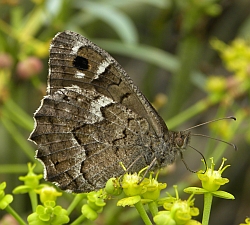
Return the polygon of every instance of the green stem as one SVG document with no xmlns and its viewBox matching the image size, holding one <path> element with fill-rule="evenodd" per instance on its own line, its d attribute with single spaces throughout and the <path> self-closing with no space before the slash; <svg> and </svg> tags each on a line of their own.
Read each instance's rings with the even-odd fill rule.
<svg viewBox="0 0 250 225">
<path fill-rule="evenodd" d="M 83 215 L 79 216 L 76 220 L 71 223 L 71 225 L 75 225 L 82 224 L 82 222 L 87 218 Z"/>
<path fill-rule="evenodd" d="M 6 100 L 4 103 L 3 112 L 5 116 L 14 122 L 14 123 L 19 125 L 29 131 L 31 131 L 32 130 L 34 126 L 34 122 L 32 118 L 23 111 L 21 107 L 14 102 L 10 97 L 7 102 Z"/>
<path fill-rule="evenodd" d="M 32 211 L 35 212 L 36 210 L 36 208 L 38 204 L 37 199 L 37 195 L 35 191 L 30 191 L 29 193 L 30 201 L 31 199 Z"/>
<path fill-rule="evenodd" d="M 17 213 L 11 206 L 8 206 L 4 209 L 15 218 L 20 225 L 27 225 L 27 224 Z"/>
<path fill-rule="evenodd" d="M 196 103 L 187 109 L 180 113 L 170 119 L 167 120 L 167 124 L 169 129 L 174 129 L 172 128 L 176 127 L 184 122 L 198 114 L 199 114 L 218 102 L 219 100 L 212 98 L 205 98 Z"/>
<path fill-rule="evenodd" d="M 12 174 L 19 173 L 19 174 L 23 173 L 27 173 L 27 165 L 25 164 L 3 164 L 5 165 L 0 165 L 0 173 L 3 174 Z"/>
<path fill-rule="evenodd" d="M 158 209 L 157 204 L 154 200 L 153 202 L 148 203 L 148 206 L 151 213 L 153 217 L 158 213 Z"/>
<path fill-rule="evenodd" d="M 7 117 L 3 116 L 0 121 L 1 121 L 2 124 L 10 134 L 13 139 L 20 147 L 26 154 L 31 162 L 36 162 L 35 158 L 34 157 L 34 150 L 27 141 L 24 137 L 22 133 L 18 131 L 18 130 L 15 124 L 12 123 Z"/>
<path fill-rule="evenodd" d="M 70 205 L 67 210 L 67 214 L 70 215 L 71 213 L 80 202 L 85 198 L 86 198 L 86 194 L 77 194 Z"/>
<path fill-rule="evenodd" d="M 213 195 L 212 193 L 208 192 L 209 193 L 205 193 L 204 196 L 204 207 L 203 212 L 202 225 L 208 225 L 209 223 L 209 219 L 211 210 Z"/>
<path fill-rule="evenodd" d="M 136 208 L 139 214 L 143 220 L 145 224 L 146 225 L 152 225 L 152 224 L 142 204 L 140 200 L 139 203 L 138 201 L 135 205 L 135 209 Z"/>
<path fill-rule="evenodd" d="M 164 119 L 172 118 L 176 113 L 180 111 L 182 105 L 187 99 L 192 89 L 192 85 L 191 81 L 190 76 L 195 70 L 199 61 L 202 44 L 200 39 L 194 35 L 190 34 L 191 35 L 185 35 L 180 42 L 179 47 L 178 45 L 177 53 L 179 61 L 179 68 L 174 72 L 169 95 L 169 99 L 167 107 L 165 107 L 163 111 Z"/>
</svg>

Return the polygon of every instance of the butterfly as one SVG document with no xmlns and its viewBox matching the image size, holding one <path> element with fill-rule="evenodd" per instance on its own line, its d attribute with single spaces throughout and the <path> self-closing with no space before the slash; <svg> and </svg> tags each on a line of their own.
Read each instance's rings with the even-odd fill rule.
<svg viewBox="0 0 250 225">
<path fill-rule="evenodd" d="M 45 168 L 44 173 L 45 179 L 56 184 L 60 189 L 78 193 L 87 192 L 103 188 L 109 178 L 122 176 L 125 172 L 120 165 L 120 161 L 131 172 L 137 172 L 148 165 L 151 170 L 164 167 L 174 162 L 177 155 L 185 150 L 190 140 L 190 132 L 184 131 L 177 132 L 169 131 L 164 121 L 134 83 L 125 71 L 110 54 L 79 34 L 71 31 L 66 31 L 56 34 L 51 43 L 49 58 L 49 69 L 47 95 L 42 99 L 41 104 L 34 115 L 35 127 L 31 134 L 29 139 L 37 144 L 36 158 L 41 161 Z"/>
</svg>

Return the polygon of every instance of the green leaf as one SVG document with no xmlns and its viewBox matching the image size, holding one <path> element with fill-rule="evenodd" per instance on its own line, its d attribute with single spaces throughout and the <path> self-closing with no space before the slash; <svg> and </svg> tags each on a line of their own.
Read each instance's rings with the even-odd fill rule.
<svg viewBox="0 0 250 225">
<path fill-rule="evenodd" d="M 179 65 L 179 62 L 175 56 L 157 48 L 145 45 L 140 45 L 128 44 L 120 42 L 121 41 L 112 40 L 94 39 L 96 40 L 91 40 L 95 43 L 96 43 L 103 48 L 109 52 L 119 54 L 126 56 L 133 57 L 137 59 L 142 60 L 149 63 L 160 67 L 166 70 L 166 71 L 170 71 L 173 72 L 178 69 Z"/>
<path fill-rule="evenodd" d="M 110 4 L 121 7 L 133 7 L 138 5 L 138 4 L 142 5 L 143 4 L 147 4 L 156 7 L 162 8 L 167 8 L 171 7 L 171 3 L 170 1 L 162 0 L 131 0 L 121 1 L 113 0 L 109 0 L 108 3 L 109 4 Z"/>
<path fill-rule="evenodd" d="M 13 200 L 13 196 L 9 194 L 5 195 L 1 200 L 0 203 L 0 207 L 1 209 L 5 209 Z"/>
<path fill-rule="evenodd" d="M 0 185 L 0 190 L 4 190 L 6 187 L 6 182 L 2 182 Z"/>
<path fill-rule="evenodd" d="M 74 6 L 81 8 L 86 11 L 90 14 L 97 18 L 102 20 L 111 26 L 117 33 L 124 42 L 129 43 L 134 43 L 138 42 L 138 35 L 135 27 L 131 19 L 125 14 L 117 8 L 111 6 L 107 4 L 90 2 L 91 1 L 77 1 Z"/>
<path fill-rule="evenodd" d="M 231 194 L 227 192 L 223 191 L 217 191 L 213 192 L 213 194 L 214 196 L 226 199 L 235 199 L 235 197 Z"/>
<path fill-rule="evenodd" d="M 184 192 L 192 194 L 192 193 L 197 194 L 203 194 L 208 192 L 208 191 L 202 188 L 194 187 L 187 187 L 189 188 L 185 188 L 184 191 Z"/>
<path fill-rule="evenodd" d="M 26 185 L 20 185 L 18 186 L 13 190 L 13 194 L 20 194 L 29 193 L 27 192 L 31 191 L 31 187 L 30 187 Z"/>
<path fill-rule="evenodd" d="M 117 206 L 123 206 L 123 207 L 127 206 L 131 206 L 135 204 L 141 200 L 141 197 L 138 195 L 134 196 L 125 198 L 122 199 L 117 202 Z"/>
</svg>

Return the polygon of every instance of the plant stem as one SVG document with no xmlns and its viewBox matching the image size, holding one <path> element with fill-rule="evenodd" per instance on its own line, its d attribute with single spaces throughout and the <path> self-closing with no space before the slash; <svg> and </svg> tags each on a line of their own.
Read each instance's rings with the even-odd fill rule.
<svg viewBox="0 0 250 225">
<path fill-rule="evenodd" d="M 10 98 L 6 101 L 4 103 L 3 111 L 5 116 L 14 122 L 14 123 L 19 125 L 29 131 L 33 129 L 33 126 L 34 122 L 30 116 L 31 115 L 27 115 L 27 113 L 17 104 Z"/>
<path fill-rule="evenodd" d="M 148 203 L 148 206 L 151 213 L 153 217 L 158 213 L 158 209 L 157 204 L 154 200 L 153 202 Z"/>
<path fill-rule="evenodd" d="M 24 138 L 22 133 L 17 129 L 16 125 L 11 122 L 6 116 L 2 116 L 4 117 L 1 117 L 1 123 L 6 129 L 9 132 L 11 136 L 14 140 L 26 154 L 31 162 L 36 162 L 35 158 L 34 157 L 34 151 L 33 147 L 30 146 L 27 142 L 26 138 Z"/>
<path fill-rule="evenodd" d="M 189 119 L 202 112 L 206 110 L 210 107 L 218 102 L 219 100 L 211 98 L 207 98 L 203 99 L 191 106 L 187 109 L 167 120 L 167 124 L 169 129 L 172 129 L 176 127 Z"/>
<path fill-rule="evenodd" d="M 7 206 L 5 209 L 8 213 L 12 215 L 18 222 L 20 225 L 27 225 L 25 222 L 17 213 L 11 206 Z"/>
<path fill-rule="evenodd" d="M 76 220 L 71 223 L 71 225 L 75 225 L 82 224 L 82 222 L 87 218 L 83 215 L 79 216 Z"/>
<path fill-rule="evenodd" d="M 204 196 L 204 207 L 203 212 L 202 225 L 207 225 L 209 224 L 209 220 L 211 209 L 212 204 L 213 194 L 208 192 L 209 193 L 205 193 Z"/>
<path fill-rule="evenodd" d="M 86 194 L 77 194 L 70 205 L 67 210 L 68 215 L 70 215 L 70 214 L 81 201 L 85 198 L 86 198 Z"/>
<path fill-rule="evenodd" d="M 37 199 L 37 195 L 35 191 L 33 190 L 31 191 L 29 191 L 29 195 L 31 202 L 32 207 L 32 211 L 35 212 L 36 210 L 36 208 L 38 204 Z"/>
<path fill-rule="evenodd" d="M 190 75 L 196 68 L 199 61 L 202 44 L 200 39 L 194 35 L 190 34 L 191 35 L 185 35 L 183 39 L 180 42 L 177 52 L 178 58 L 180 63 L 179 67 L 173 75 L 173 80 L 171 84 L 171 87 L 169 95 L 169 99 L 167 107 L 165 107 L 163 111 L 164 119 L 168 119 L 174 116 L 178 112 L 179 112 L 183 102 L 185 102 L 190 93 L 192 86 L 191 82 Z"/>
<path fill-rule="evenodd" d="M 138 201 L 135 205 L 135 207 L 143 220 L 145 224 L 146 225 L 152 225 L 152 224 L 142 204 L 140 200 L 139 203 Z"/>
</svg>

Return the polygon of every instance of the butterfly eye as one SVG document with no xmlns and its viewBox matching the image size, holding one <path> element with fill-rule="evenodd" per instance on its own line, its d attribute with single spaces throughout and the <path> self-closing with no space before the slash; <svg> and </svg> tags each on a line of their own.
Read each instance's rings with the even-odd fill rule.
<svg viewBox="0 0 250 225">
<path fill-rule="evenodd" d="M 176 139 L 175 137 L 175 142 L 178 147 L 182 147 L 184 142 L 182 138 L 178 137 Z"/>
</svg>

